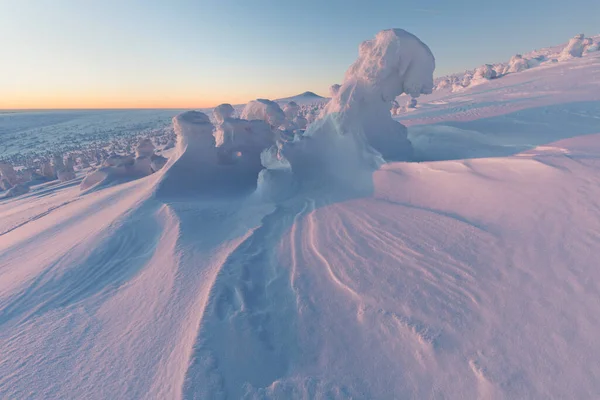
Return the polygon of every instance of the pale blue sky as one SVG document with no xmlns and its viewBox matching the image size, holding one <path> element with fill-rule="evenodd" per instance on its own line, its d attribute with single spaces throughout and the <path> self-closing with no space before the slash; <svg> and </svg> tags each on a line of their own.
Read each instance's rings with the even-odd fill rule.
<svg viewBox="0 0 600 400">
<path fill-rule="evenodd" d="M 558 0 L 464 0 L 451 2 L 446 0 L 401 1 L 312 0 L 296 1 L 246 0 L 242 1 L 192 0 L 171 1 L 141 0 L 0 0 L 0 108 L 39 107 L 200 107 L 226 101 L 235 103 L 258 97 L 276 98 L 309 90 L 325 94 L 328 86 L 341 80 L 345 70 L 356 57 L 359 43 L 386 28 L 403 28 L 415 34 L 430 46 L 437 60 L 436 76 L 472 68 L 486 62 L 504 61 L 514 54 L 564 42 L 577 33 L 600 34 L 600 0 L 569 2 Z"/>
</svg>

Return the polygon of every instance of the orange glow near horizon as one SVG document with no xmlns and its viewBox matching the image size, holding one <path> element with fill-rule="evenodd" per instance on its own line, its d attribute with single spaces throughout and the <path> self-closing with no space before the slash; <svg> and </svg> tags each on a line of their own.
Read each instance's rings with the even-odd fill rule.
<svg viewBox="0 0 600 400">
<path fill-rule="evenodd" d="M 0 109 L 20 110 L 33 109 L 155 109 L 178 109 L 211 108 L 221 103 L 240 104 L 247 103 L 253 97 L 241 96 L 218 96 L 213 97 L 195 96 L 149 96 L 145 98 L 140 98 L 136 96 L 100 96 L 96 95 L 80 96 L 58 96 L 49 94 L 50 95 L 37 95 L 1 96 L 0 101 Z"/>
</svg>

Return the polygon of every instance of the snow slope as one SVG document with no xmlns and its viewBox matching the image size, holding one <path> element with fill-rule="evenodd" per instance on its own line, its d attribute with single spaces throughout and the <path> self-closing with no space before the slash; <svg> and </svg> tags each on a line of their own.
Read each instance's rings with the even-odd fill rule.
<svg viewBox="0 0 600 400">
<path fill-rule="evenodd" d="M 177 158 L 149 177 L 83 195 L 71 184 L 46 184 L 21 197 L 0 202 L 0 398 L 152 398 L 344 398 L 591 399 L 600 394 L 600 286 L 596 260 L 600 247 L 600 56 L 589 56 L 508 76 L 453 94 L 441 93 L 420 97 L 417 110 L 396 118 L 409 127 L 409 137 L 421 161 L 383 164 L 360 189 L 325 185 L 294 193 L 288 200 L 271 203 L 254 196 L 201 197 L 194 191 L 177 191 Z"/>
</svg>

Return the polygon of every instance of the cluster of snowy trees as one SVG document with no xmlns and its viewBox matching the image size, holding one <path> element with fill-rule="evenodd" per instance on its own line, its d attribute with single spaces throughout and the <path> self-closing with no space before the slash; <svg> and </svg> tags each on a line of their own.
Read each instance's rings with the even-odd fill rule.
<svg viewBox="0 0 600 400">
<path fill-rule="evenodd" d="M 586 38 L 582 33 L 573 38 L 558 52 L 549 50 L 527 57 L 517 54 L 511 58 L 508 62 L 491 65 L 485 64 L 474 70 L 442 77 L 435 80 L 435 90 L 450 90 L 453 92 L 459 92 L 469 87 L 477 85 L 489 80 L 499 78 L 508 74 L 518 73 L 538 66 L 547 63 L 553 63 L 581 57 L 599 50 L 600 43 L 591 38 Z"/>
<path fill-rule="evenodd" d="M 125 181 L 140 178 L 154 173 L 162 168 L 167 163 L 167 158 L 155 153 L 155 146 L 151 139 L 145 138 L 140 140 L 135 149 L 135 156 L 131 155 L 122 155 L 113 153 L 103 160 L 99 167 L 89 172 L 80 184 L 80 190 L 86 190 L 108 184 L 117 181 Z"/>
</svg>

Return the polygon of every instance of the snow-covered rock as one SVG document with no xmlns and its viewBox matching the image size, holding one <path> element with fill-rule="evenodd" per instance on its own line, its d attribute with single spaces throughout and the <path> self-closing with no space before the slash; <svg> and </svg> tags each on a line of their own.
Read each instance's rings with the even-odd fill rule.
<svg viewBox="0 0 600 400">
<path fill-rule="evenodd" d="M 232 105 L 227 103 L 224 103 L 219 105 L 213 109 L 213 116 L 217 124 L 221 124 L 226 119 L 231 117 L 234 113 L 234 109 Z"/>
<path fill-rule="evenodd" d="M 283 111 L 277 103 L 266 99 L 259 99 L 248 102 L 241 114 L 241 119 L 250 120 L 261 120 L 266 122 L 274 128 L 277 128 L 283 124 L 285 120 L 285 115 Z"/>
</svg>

